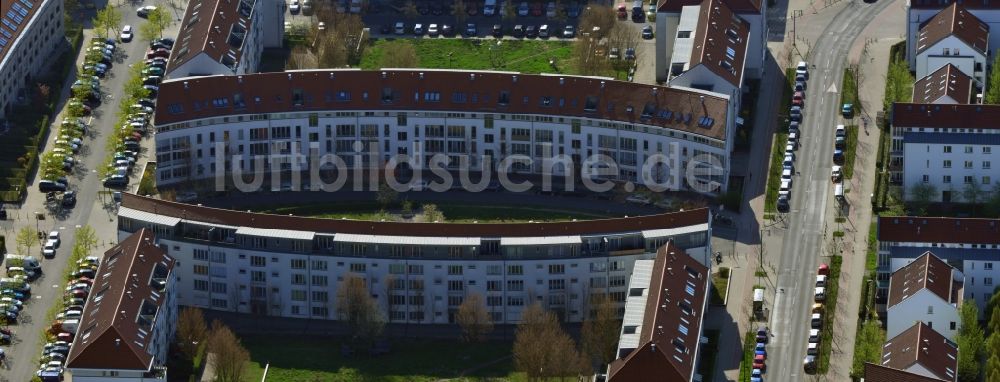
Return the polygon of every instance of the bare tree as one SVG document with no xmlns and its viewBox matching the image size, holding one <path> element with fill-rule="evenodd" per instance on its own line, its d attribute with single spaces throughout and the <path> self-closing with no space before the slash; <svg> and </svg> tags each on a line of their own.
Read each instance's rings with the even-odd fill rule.
<svg viewBox="0 0 1000 382">
<path fill-rule="evenodd" d="M 582 33 L 590 33 L 592 38 L 600 39 L 606 37 L 616 25 L 616 17 L 611 7 L 599 5 L 590 5 L 585 8 L 581 14 L 579 20 L 579 31 Z M 622 28 L 626 30 L 631 28 Z M 594 29 L 596 27 L 599 29 Z"/>
<path fill-rule="evenodd" d="M 201 342 L 205 340 L 209 333 L 207 325 L 200 309 L 196 308 L 187 307 L 180 311 L 177 322 L 177 340 L 182 353 L 186 356 L 188 360 L 192 359 L 196 356 L 198 347 L 200 346 Z"/>
<path fill-rule="evenodd" d="M 414 1 L 408 0 L 403 7 L 402 12 L 407 19 L 412 19 L 420 16 L 417 6 Z"/>
<path fill-rule="evenodd" d="M 466 11 L 466 6 L 464 0 L 455 0 L 454 4 L 452 8 L 452 14 L 455 18 L 456 22 L 456 28 L 461 27 L 464 23 L 466 19 L 467 15 Z"/>
<path fill-rule="evenodd" d="M 247 364 L 250 358 L 249 353 L 241 344 L 239 340 L 231 330 L 219 321 L 217 320 L 212 323 L 211 333 L 209 335 L 209 350 L 213 355 L 213 363 L 215 370 L 215 380 L 219 382 L 241 382 L 245 380 Z"/>
<path fill-rule="evenodd" d="M 456 316 L 456 320 L 462 329 L 463 333 L 463 340 L 467 342 L 478 342 L 484 340 L 487 334 L 493 330 L 493 323 L 487 310 L 482 295 L 475 293 L 468 295 L 459 307 Z"/>
<path fill-rule="evenodd" d="M 616 306 L 610 299 L 607 294 L 602 291 L 591 294 L 590 311 L 583 324 L 581 341 L 584 350 L 594 364 L 602 365 L 610 363 L 615 357 L 615 351 L 619 336 L 620 323 L 618 319 Z"/>
<path fill-rule="evenodd" d="M 412 43 L 399 40 L 386 42 L 382 47 L 379 62 L 380 67 L 385 68 L 406 68 L 417 67 L 419 63 L 416 51 Z"/>
<path fill-rule="evenodd" d="M 584 370 L 586 361 L 576 349 L 574 341 L 560 328 L 557 316 L 553 313 L 545 310 L 540 303 L 536 302 L 522 310 L 522 320 L 517 328 L 513 351 L 515 366 L 517 370 L 526 373 L 529 381 L 536 381 L 547 378 L 561 378 L 580 375 Z"/>
<path fill-rule="evenodd" d="M 381 334 L 385 324 L 385 320 L 376 302 L 371 296 L 363 278 L 356 275 L 350 275 L 345 277 L 338 287 L 337 292 L 337 309 L 340 319 L 346 322 L 357 340 L 369 346 Z"/>
<path fill-rule="evenodd" d="M 312 69 L 317 67 L 318 61 L 315 56 L 306 46 L 299 45 L 294 47 L 293 47 L 289 55 L 289 58 L 286 64 L 286 69 L 294 70 L 297 69 Z"/>
</svg>

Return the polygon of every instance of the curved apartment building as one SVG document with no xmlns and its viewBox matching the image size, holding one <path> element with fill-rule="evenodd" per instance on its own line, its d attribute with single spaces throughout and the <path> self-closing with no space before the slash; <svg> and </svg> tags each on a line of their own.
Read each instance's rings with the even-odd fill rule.
<svg viewBox="0 0 1000 382">
<path fill-rule="evenodd" d="M 400 154 L 427 169 L 434 154 L 444 154 L 444 168 L 457 171 L 465 158 L 471 171 L 502 168 L 515 173 L 540 174 L 549 169 L 552 176 L 577 176 L 590 158 L 603 154 L 618 166 L 600 178 L 644 184 L 675 182 L 675 189 L 692 189 L 684 174 L 692 174 L 691 169 L 706 164 L 708 169 L 698 176 L 701 181 L 716 183 L 709 193 L 726 190 L 738 105 L 728 95 L 690 88 L 643 85 L 604 78 L 502 72 L 419 69 L 317 70 L 172 79 L 160 85 L 155 118 L 158 185 L 165 186 L 263 168 L 285 171 L 308 170 L 311 164 L 302 153 L 335 154 L 349 166 L 368 169 L 379 168 Z M 516 157 L 529 159 L 525 162 L 508 164 L 505 159 Z M 558 162 L 549 168 L 545 161 Z"/>
<path fill-rule="evenodd" d="M 652 259 L 668 241 L 704 266 L 709 266 L 711 230 L 709 209 L 635 217 L 552 223 L 463 224 L 459 223 L 406 223 L 324 219 L 254 213 L 205 207 L 124 194 L 118 217 L 119 236 L 123 238 L 145 227 L 155 233 L 157 245 L 175 259 L 177 304 L 217 310 L 300 318 L 337 319 L 335 299 L 339 281 L 351 273 L 362 277 L 383 308 L 389 322 L 426 324 L 454 322 L 454 313 L 465 297 L 473 292 L 482 295 L 495 323 L 519 323 L 522 308 L 537 300 L 572 323 L 584 320 L 590 293 L 609 292 L 623 312 L 634 262 Z"/>
</svg>

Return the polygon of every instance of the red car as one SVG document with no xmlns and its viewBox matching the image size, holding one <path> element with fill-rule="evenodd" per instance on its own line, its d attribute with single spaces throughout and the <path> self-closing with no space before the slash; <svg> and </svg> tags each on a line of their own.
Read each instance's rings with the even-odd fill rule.
<svg viewBox="0 0 1000 382">
<path fill-rule="evenodd" d="M 531 15 L 534 16 L 542 16 L 543 14 L 543 7 L 542 3 L 538 2 L 536 2 L 531 5 Z"/>
<path fill-rule="evenodd" d="M 627 19 L 628 17 L 628 11 L 625 4 L 623 3 L 618 5 L 617 10 L 617 15 L 619 19 Z"/>
<path fill-rule="evenodd" d="M 57 337 L 57 341 L 64 341 L 68 343 L 72 343 L 73 339 L 73 334 L 66 332 L 62 332 L 58 334 L 57 333 L 56 339 Z"/>
<path fill-rule="evenodd" d="M 793 106 L 800 106 L 800 107 L 804 106 L 804 99 L 805 95 L 804 92 L 799 91 L 793 94 L 792 103 Z"/>
<path fill-rule="evenodd" d="M 817 270 L 818 275 L 829 275 L 829 266 L 826 264 L 821 264 L 818 268 L 818 272 Z"/>
<path fill-rule="evenodd" d="M 155 50 L 149 50 L 146 55 L 147 60 L 148 59 L 152 59 L 156 57 L 158 57 L 167 58 L 169 55 L 169 51 L 163 48 L 161 48 L 154 51 Z"/>
<path fill-rule="evenodd" d="M 764 355 L 758 355 L 760 354 L 756 355 L 753 361 L 753 368 L 756 369 L 760 369 L 762 373 L 766 371 L 766 366 L 765 362 Z"/>
</svg>

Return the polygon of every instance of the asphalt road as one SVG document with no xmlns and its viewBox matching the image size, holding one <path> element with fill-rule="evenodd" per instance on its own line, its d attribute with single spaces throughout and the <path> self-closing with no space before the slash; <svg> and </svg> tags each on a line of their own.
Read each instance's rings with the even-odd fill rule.
<svg viewBox="0 0 1000 382">
<path fill-rule="evenodd" d="M 89 135 L 84 138 L 84 146 L 76 157 L 78 163 L 69 177 L 70 189 L 77 190 L 78 200 L 76 207 L 64 209 L 55 204 L 46 204 L 44 195 L 37 191 L 38 176 L 30 185 L 27 198 L 21 206 L 7 205 L 12 220 L 0 222 L 0 226 L 8 238 L 8 249 L 13 252 L 15 232 L 22 227 L 29 226 L 46 232 L 56 230 L 61 232 L 62 243 L 54 259 L 45 259 L 40 256 L 39 245 L 30 250 L 41 262 L 44 275 L 32 284 L 32 297 L 22 313 L 18 324 L 12 327 L 15 332 L 14 345 L 3 347 L 8 357 L 0 372 L 0 379 L 12 381 L 28 381 L 35 374 L 41 352 L 41 331 L 52 323 L 46 321 L 45 316 L 51 305 L 61 297 L 66 280 L 60 280 L 73 245 L 75 228 L 88 224 L 94 228 L 101 243 L 93 255 L 99 255 L 115 241 L 116 227 L 110 211 L 113 205 L 102 202 L 111 200 L 107 197 L 99 198 L 98 193 L 103 190 L 97 169 L 104 164 L 108 136 L 113 130 L 123 86 L 129 75 L 129 65 L 140 63 L 148 46 L 137 37 L 131 42 L 118 44 L 115 54 L 115 62 L 105 78 L 101 80 L 101 88 L 104 96 L 102 104 L 96 108 L 90 123 Z M 122 7 L 123 25 L 132 25 L 135 30 L 143 20 L 135 15 L 135 8 L 149 3 Z M 51 150 L 63 113 L 54 122 L 44 150 Z M 69 85 L 76 79 L 72 76 L 67 80 L 63 97 L 68 96 Z M 34 216 L 35 212 L 44 212 L 45 220 L 37 220 Z M 89 47 L 90 38 L 85 36 L 83 50 Z M 77 69 L 82 64 L 84 53 L 77 58 Z"/>
<path fill-rule="evenodd" d="M 791 212 L 783 216 L 785 228 L 777 276 L 777 293 L 771 315 L 770 327 L 772 334 L 769 350 L 768 381 L 800 381 L 805 379 L 802 364 L 807 345 L 816 268 L 828 254 L 826 243 L 833 229 L 826 226 L 829 215 L 834 214 L 832 184 L 829 178 L 836 125 L 843 122 L 840 112 L 840 88 L 847 57 L 851 46 L 864 27 L 891 2 L 878 2 L 870 4 L 855 0 L 837 15 L 811 49 L 809 61 L 811 65 L 807 91 L 801 145 L 797 152 L 795 177 L 791 201 Z M 853 333 L 840 333 L 837 335 L 853 335 Z"/>
</svg>

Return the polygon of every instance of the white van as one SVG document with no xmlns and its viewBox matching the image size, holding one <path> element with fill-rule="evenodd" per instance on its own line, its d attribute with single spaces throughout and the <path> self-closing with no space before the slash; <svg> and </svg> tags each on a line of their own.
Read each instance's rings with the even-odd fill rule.
<svg viewBox="0 0 1000 382">
<path fill-rule="evenodd" d="M 838 183 L 836 184 L 835 185 L 835 200 L 839 203 L 843 203 L 846 201 L 844 193 L 844 187 L 842 183 Z"/>
</svg>

